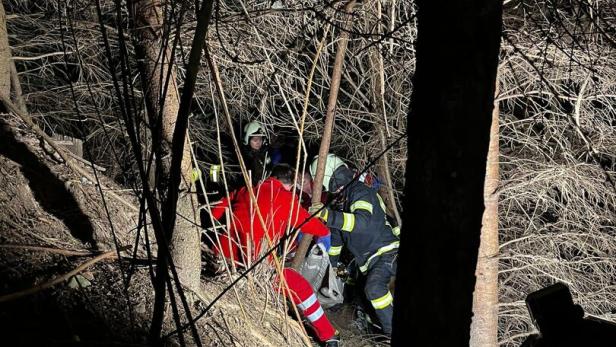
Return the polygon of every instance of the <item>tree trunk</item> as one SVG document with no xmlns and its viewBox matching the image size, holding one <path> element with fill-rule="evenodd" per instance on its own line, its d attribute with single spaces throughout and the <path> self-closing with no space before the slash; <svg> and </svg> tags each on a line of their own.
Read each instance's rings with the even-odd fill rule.
<svg viewBox="0 0 616 347">
<path fill-rule="evenodd" d="M 469 345 L 475 274 L 484 206 L 483 195 L 499 48 L 502 29 L 502 2 L 489 0 L 468 1 L 454 0 L 417 0 L 418 37 L 416 46 L 417 60 L 408 123 L 408 159 L 406 169 L 405 208 L 404 227 L 411 232 L 401 234 L 396 283 L 396 293 L 405 293 L 394 297 L 393 346 L 419 345 L 456 347 Z"/>
<path fill-rule="evenodd" d="M 11 60 L 10 65 L 10 73 L 11 85 L 14 95 L 15 104 L 19 107 L 19 110 L 25 114 L 27 114 L 28 110 L 24 99 L 17 69 L 15 64 L 13 60 Z"/>
<path fill-rule="evenodd" d="M 6 16 L 4 8 L 2 3 L 0 0 L 0 93 L 8 99 L 10 98 L 10 59 L 11 55 L 6 25 Z"/>
<path fill-rule="evenodd" d="M 499 107 L 496 101 L 493 111 L 484 188 L 484 202 L 485 208 L 483 216 L 479 250 L 476 273 L 476 281 L 473 302 L 473 318 L 471 326 L 471 332 L 470 347 L 496 347 L 498 343 L 498 260 L 499 240 L 498 225 L 499 221 L 498 212 L 498 195 L 497 190 L 499 182 Z M 496 84 L 495 99 L 498 93 L 498 84 Z"/>
<path fill-rule="evenodd" d="M 381 52 L 382 45 L 378 44 L 371 47 L 369 53 L 370 67 L 372 72 L 371 76 L 372 92 L 372 100 L 377 116 L 375 123 L 375 128 L 381 148 L 381 150 L 385 150 L 388 145 L 386 136 L 387 118 L 385 107 L 384 96 L 385 90 L 383 58 Z M 386 152 L 378 162 L 377 168 L 378 176 L 384 180 L 383 185 L 379 188 L 379 192 L 385 203 L 388 210 L 387 213 L 395 218 L 398 224 L 401 225 L 401 219 L 396 204 L 390 170 L 388 154 Z M 381 0 L 373 0 L 371 4 L 371 12 L 375 12 L 375 17 L 368 18 L 366 22 L 368 33 L 374 26 L 376 30 L 375 34 L 382 34 L 381 25 L 382 11 Z"/>
<path fill-rule="evenodd" d="M 154 127 L 158 133 L 153 134 L 154 146 L 159 141 L 160 147 L 157 153 L 157 163 L 156 168 L 158 181 L 156 187 L 162 197 L 168 189 L 171 158 L 171 148 L 179 107 L 179 97 L 175 70 L 172 57 L 171 40 L 163 35 L 165 25 L 161 2 L 157 0 L 142 0 L 135 2 L 135 33 L 138 39 L 137 55 L 144 60 L 143 73 L 145 101 L 149 120 L 159 125 Z M 170 238 L 167 233 L 170 250 L 170 254 L 177 269 L 179 278 L 183 285 L 194 290 L 199 289 L 200 277 L 200 235 L 196 210 L 197 206 L 195 190 L 190 178 L 192 168 L 189 143 L 185 140 L 181 169 L 182 177 L 177 205 L 177 213 L 183 217 L 177 217 L 174 231 Z"/>
<path fill-rule="evenodd" d="M 328 154 L 333 130 L 336 106 L 339 89 L 348 40 L 350 35 L 349 33 L 353 23 L 351 14 L 356 4 L 356 0 L 349 0 L 344 7 L 344 11 L 346 18 L 343 30 L 341 32 L 334 63 L 327 106 L 325 124 L 319 151 L 316 174 L 314 178 L 312 201 L 313 204 L 321 202 L 321 196 L 322 192 L 326 158 Z M 296 255 L 291 265 L 294 269 L 299 270 L 304 260 L 313 236 L 306 233 L 300 242 L 296 251 Z"/>
</svg>

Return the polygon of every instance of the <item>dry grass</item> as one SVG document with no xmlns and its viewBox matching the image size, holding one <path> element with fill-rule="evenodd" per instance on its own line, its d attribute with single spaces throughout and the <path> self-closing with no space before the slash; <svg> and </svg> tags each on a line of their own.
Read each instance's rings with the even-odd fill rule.
<svg viewBox="0 0 616 347">
<path fill-rule="evenodd" d="M 608 177 L 612 177 L 616 152 L 613 122 L 616 117 L 614 102 L 616 95 L 616 61 L 609 41 L 614 39 L 614 31 L 604 31 L 616 22 L 613 11 L 615 1 L 599 1 L 590 5 L 581 2 L 559 3 L 532 1 L 508 13 L 500 72 L 501 96 L 501 153 L 500 250 L 500 324 L 499 339 L 502 346 L 518 346 L 525 337 L 534 330 L 524 304 L 525 295 L 546 285 L 559 281 L 569 284 L 576 301 L 590 314 L 614 321 L 615 271 L 616 233 L 616 189 Z"/>
<path fill-rule="evenodd" d="M 533 330 L 523 301 L 526 294 L 556 280 L 570 284 L 574 297 L 588 313 L 613 320 L 616 241 L 615 207 L 616 191 L 607 178 L 614 170 L 616 153 L 615 118 L 616 81 L 614 0 L 589 1 L 505 1 L 505 38 L 502 45 L 500 74 L 501 138 L 501 184 L 500 341 L 502 346 L 515 346 Z M 221 1 L 208 37 L 208 46 L 219 65 L 225 93 L 233 118 L 239 125 L 256 117 L 272 132 L 284 130 L 292 136 L 297 136 L 311 60 L 327 26 L 326 47 L 318 60 L 309 102 L 304 137 L 309 146 L 319 143 L 328 92 L 330 71 L 342 20 L 336 10 L 340 4 L 298 0 L 285 2 L 282 9 L 272 8 L 267 1 Z M 63 2 L 6 1 L 11 42 L 28 105 L 49 132 L 74 132 L 75 111 L 66 77 L 73 79 L 80 111 L 87 120 L 88 140 L 98 163 L 109 168 L 113 177 L 126 184 L 135 183 L 135 175 L 130 174 L 130 158 L 105 58 L 92 0 L 71 1 L 73 8 L 66 10 Z M 390 141 L 404 133 L 414 68 L 415 8 L 407 1 L 384 1 L 381 33 L 396 29 L 389 38 L 379 41 L 374 2 L 366 1 L 356 8 L 338 103 L 332 149 L 360 167 L 381 148 L 373 125 L 385 117 Z M 231 156 L 232 148 L 219 147 L 215 128 L 228 133 L 219 113 L 220 107 L 205 68 L 200 71 L 190 132 L 203 167 Z M 372 95 L 372 68 L 368 55 L 370 45 L 378 47 L 384 59 L 385 115 L 377 114 Z M 399 199 L 404 183 L 407 145 L 404 141 L 389 152 L 395 191 Z M 58 13 L 72 17 L 77 41 L 65 36 L 70 66 L 68 73 L 65 69 Z M 182 46 L 177 49 L 176 61 L 183 62 L 194 28 L 193 13 L 189 10 L 180 31 Z M 119 52 L 113 2 L 104 1 L 103 10 L 114 54 Z M 130 79 L 139 87 L 134 65 Z M 256 276 L 270 276 L 268 269 L 260 269 Z M 239 169 L 229 166 L 231 176 Z"/>
</svg>

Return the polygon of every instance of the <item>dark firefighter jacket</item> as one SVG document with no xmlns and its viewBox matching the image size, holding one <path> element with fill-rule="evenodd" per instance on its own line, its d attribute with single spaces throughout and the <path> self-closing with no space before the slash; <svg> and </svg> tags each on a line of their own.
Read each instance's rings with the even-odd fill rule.
<svg viewBox="0 0 616 347">
<path fill-rule="evenodd" d="M 259 150 L 252 150 L 249 146 L 244 146 L 242 153 L 243 159 L 247 170 L 251 171 L 251 177 L 253 186 L 257 185 L 265 176 L 269 168 L 269 164 L 270 160 L 266 146 L 264 146 Z"/>
<path fill-rule="evenodd" d="M 361 271 L 366 272 L 371 262 L 377 257 L 384 253 L 396 251 L 399 245 L 399 241 L 386 217 L 386 209 L 383 201 L 375 189 L 369 187 L 358 181 L 354 181 L 343 191 L 340 206 L 326 208 L 323 217 L 331 231 L 332 244 L 329 253 L 333 265 L 335 266 L 343 246 L 347 248 L 354 257 Z M 346 167 L 340 167 L 335 172 L 330 181 L 330 191 L 334 192 L 352 180 L 353 172 Z"/>
</svg>

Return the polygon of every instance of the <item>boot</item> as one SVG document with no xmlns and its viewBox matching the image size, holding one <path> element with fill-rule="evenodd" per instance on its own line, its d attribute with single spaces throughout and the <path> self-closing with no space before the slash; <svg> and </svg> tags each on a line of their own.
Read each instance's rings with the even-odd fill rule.
<svg viewBox="0 0 616 347">
<path fill-rule="evenodd" d="M 338 347 L 341 345 L 340 342 L 340 338 L 338 333 L 336 333 L 333 337 L 329 339 L 324 343 L 324 347 Z"/>
</svg>

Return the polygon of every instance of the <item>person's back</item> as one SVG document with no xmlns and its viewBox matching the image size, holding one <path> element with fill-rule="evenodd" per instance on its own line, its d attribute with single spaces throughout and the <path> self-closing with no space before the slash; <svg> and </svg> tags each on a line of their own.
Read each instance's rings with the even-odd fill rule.
<svg viewBox="0 0 616 347">
<path fill-rule="evenodd" d="M 237 203 L 233 205 L 233 211 L 240 230 L 239 231 L 243 247 L 251 246 L 251 254 L 253 254 L 253 258 L 260 252 L 262 243 L 268 244 L 277 242 L 286 231 L 292 209 L 296 210 L 299 205 L 297 198 L 290 192 L 285 190 L 281 182 L 274 178 L 270 177 L 255 187 L 254 192 L 259 213 L 251 202 L 248 189 L 243 188 L 238 198 Z M 290 222 L 295 225 L 298 213 L 294 213 L 294 219 Z M 264 224 L 268 232 L 266 236 Z"/>
<path fill-rule="evenodd" d="M 374 254 L 380 249 L 398 241 L 386 219 L 386 209 L 382 200 L 375 190 L 367 186 L 361 182 L 355 181 L 348 188 L 344 193 L 345 198 L 340 210 L 347 212 L 361 212 L 361 207 L 365 205 L 370 207 L 369 213 L 356 213 L 354 222 L 355 226 L 351 232 L 339 232 L 340 235 L 360 266 L 366 265 L 370 256 Z"/>
<path fill-rule="evenodd" d="M 317 219 L 308 219 L 310 215 L 305 209 L 301 207 L 297 197 L 288 186 L 276 177 L 270 177 L 252 189 L 256 199 L 256 206 L 252 203 L 248 189 L 244 187 L 233 194 L 231 200 L 233 214 L 230 235 L 239 237 L 239 242 L 242 247 L 242 253 L 234 257 L 241 259 L 249 255 L 254 260 L 259 255 L 263 247 L 268 248 L 279 240 L 286 231 L 289 225 L 295 227 L 307 221 L 302 227 L 303 231 L 318 236 L 323 236 L 329 233 L 328 229 Z M 218 205 L 212 211 L 214 218 L 219 219 L 224 212 L 225 207 L 229 206 L 229 200 L 225 199 L 222 204 Z M 257 208 L 260 213 L 260 218 L 257 212 Z M 269 231 L 266 236 L 265 230 Z"/>
</svg>

